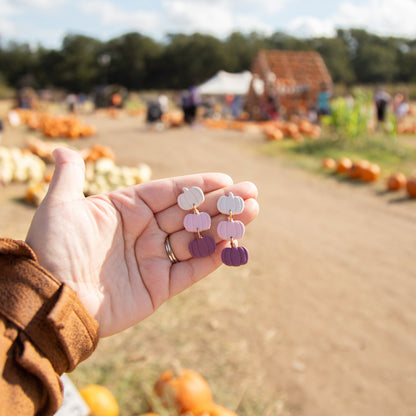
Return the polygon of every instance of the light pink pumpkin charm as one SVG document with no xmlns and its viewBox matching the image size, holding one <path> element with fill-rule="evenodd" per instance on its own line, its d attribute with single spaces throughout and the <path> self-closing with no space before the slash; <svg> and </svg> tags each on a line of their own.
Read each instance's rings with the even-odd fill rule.
<svg viewBox="0 0 416 416">
<path fill-rule="evenodd" d="M 189 232 L 194 232 L 208 230 L 211 226 L 211 218 L 207 213 L 203 212 L 199 213 L 197 213 L 187 214 L 184 219 L 184 225 L 185 229 Z"/>
<path fill-rule="evenodd" d="M 245 227 L 243 223 L 240 221 L 222 221 L 218 224 L 217 228 L 217 232 L 220 237 L 221 238 L 225 240 L 233 238 L 234 239 L 241 239 L 243 236 L 245 231 Z"/>
</svg>

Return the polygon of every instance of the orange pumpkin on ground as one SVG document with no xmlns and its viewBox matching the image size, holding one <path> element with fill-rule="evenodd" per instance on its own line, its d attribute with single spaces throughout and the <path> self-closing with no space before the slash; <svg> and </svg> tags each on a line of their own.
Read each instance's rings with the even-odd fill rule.
<svg viewBox="0 0 416 416">
<path fill-rule="evenodd" d="M 337 165 L 336 161 L 334 159 L 330 158 L 325 158 L 321 161 L 321 165 L 323 168 L 330 169 L 335 169 Z"/>
<path fill-rule="evenodd" d="M 283 140 L 284 136 L 283 132 L 278 128 L 267 128 L 265 131 L 266 137 L 267 139 L 272 140 L 279 141 Z"/>
<path fill-rule="evenodd" d="M 361 179 L 366 182 L 372 182 L 377 181 L 379 177 L 381 172 L 380 166 L 376 164 L 370 164 L 370 166 L 362 171 Z"/>
<path fill-rule="evenodd" d="M 389 191 L 398 191 L 396 190 L 404 189 L 406 186 L 407 181 L 406 177 L 403 173 L 399 172 L 391 174 L 387 180 L 386 186 Z"/>
<path fill-rule="evenodd" d="M 406 190 L 407 189 L 408 196 L 411 198 L 416 198 L 416 177 L 412 177 L 407 180 Z"/>
<path fill-rule="evenodd" d="M 351 179 L 362 179 L 363 173 L 364 171 L 370 167 L 370 162 L 366 160 L 360 160 L 358 161 L 353 163 L 353 164 L 347 173 L 348 177 Z"/>
<path fill-rule="evenodd" d="M 352 166 L 352 162 L 349 158 L 346 157 L 340 158 L 337 163 L 337 167 L 336 169 L 338 173 L 343 174 L 349 171 Z"/>
<path fill-rule="evenodd" d="M 157 396 L 160 397 L 164 406 L 169 407 L 173 406 L 180 414 L 188 411 L 196 413 L 204 409 L 210 408 L 213 402 L 212 392 L 208 383 L 203 377 L 194 370 L 186 369 L 180 369 L 176 374 L 172 371 L 166 371 L 160 375 L 155 384 L 154 389 Z"/>
<path fill-rule="evenodd" d="M 79 392 L 91 411 L 90 416 L 119 416 L 119 409 L 118 404 L 116 400 L 110 390 L 103 386 L 99 385 L 88 385 L 80 390 Z"/>
<path fill-rule="evenodd" d="M 160 416 L 159 414 L 153 413 L 147 413 L 143 414 L 138 415 L 140 416 Z"/>
<path fill-rule="evenodd" d="M 196 416 L 238 416 L 236 413 L 222 406 L 215 403 L 213 403 L 211 407 L 200 412 L 195 415 Z"/>
</svg>

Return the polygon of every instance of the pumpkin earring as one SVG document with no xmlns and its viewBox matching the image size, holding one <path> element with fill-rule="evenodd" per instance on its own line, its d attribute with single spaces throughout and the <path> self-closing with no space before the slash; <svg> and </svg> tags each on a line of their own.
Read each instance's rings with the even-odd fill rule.
<svg viewBox="0 0 416 416">
<path fill-rule="evenodd" d="M 242 238 L 245 232 L 245 227 L 242 222 L 233 220 L 233 214 L 240 214 L 244 209 L 244 200 L 238 196 L 234 196 L 231 192 L 226 196 L 220 197 L 217 203 L 218 210 L 223 214 L 228 215 L 228 220 L 219 222 L 217 228 L 217 232 L 220 237 L 225 240 L 230 240 L 231 247 L 227 247 L 223 249 L 221 256 L 223 263 L 229 266 L 238 266 L 246 264 L 248 261 L 248 250 L 242 246 L 239 247 L 236 240 Z"/>
<path fill-rule="evenodd" d="M 189 251 L 194 258 L 206 257 L 215 252 L 216 245 L 215 241 L 210 235 L 202 236 L 200 232 L 207 230 L 211 227 L 211 218 L 206 212 L 199 212 L 197 208 L 205 199 L 203 192 L 199 187 L 192 187 L 191 189 L 183 188 L 183 193 L 178 196 L 177 201 L 180 208 L 187 211 L 192 209 L 194 213 L 187 214 L 184 219 L 184 227 L 189 232 L 197 233 L 197 238 L 190 242 L 189 247 Z"/>
</svg>

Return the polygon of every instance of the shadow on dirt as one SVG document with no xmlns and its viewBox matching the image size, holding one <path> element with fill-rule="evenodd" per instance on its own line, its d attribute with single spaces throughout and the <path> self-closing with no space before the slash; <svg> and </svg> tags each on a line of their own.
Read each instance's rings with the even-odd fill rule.
<svg viewBox="0 0 416 416">
<path fill-rule="evenodd" d="M 406 196 L 402 196 L 404 197 L 399 197 L 391 199 L 389 201 L 390 204 L 401 203 L 416 203 L 416 198 L 410 198 Z"/>
</svg>

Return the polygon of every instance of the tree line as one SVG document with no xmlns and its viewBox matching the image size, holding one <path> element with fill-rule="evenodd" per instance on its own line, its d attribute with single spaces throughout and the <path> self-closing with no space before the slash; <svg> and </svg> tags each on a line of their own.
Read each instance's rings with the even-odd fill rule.
<svg viewBox="0 0 416 416">
<path fill-rule="evenodd" d="M 396 37 L 382 37 L 360 29 L 339 29 L 334 37 L 297 38 L 281 32 L 266 36 L 255 32 L 248 34 L 237 32 L 222 40 L 213 36 L 197 33 L 189 35 L 171 33 L 163 43 L 136 32 L 128 33 L 107 41 L 102 41 L 79 34 L 68 34 L 63 40 L 60 49 L 47 49 L 40 45 L 34 48 L 24 43 L 11 42 L 4 44 L 0 40 L 0 82 L 14 88 L 29 86 L 36 88 L 60 88 L 77 93 L 88 93 L 97 85 L 118 84 L 130 90 L 167 89 L 181 89 L 202 83 L 220 70 L 235 72 L 250 70 L 253 58 L 260 49 L 270 49 L 316 51 L 321 54 L 332 76 L 334 82 L 343 84 L 406 83 L 416 82 L 416 40 Z"/>
</svg>

